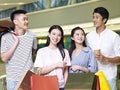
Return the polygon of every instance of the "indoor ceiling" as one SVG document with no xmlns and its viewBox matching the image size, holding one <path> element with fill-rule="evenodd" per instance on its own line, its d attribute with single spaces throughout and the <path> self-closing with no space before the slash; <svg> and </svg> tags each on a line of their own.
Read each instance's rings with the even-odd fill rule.
<svg viewBox="0 0 120 90">
<path fill-rule="evenodd" d="M 19 6 L 24 4 L 34 2 L 38 0 L 0 0 L 0 11 L 10 8 Z"/>
</svg>

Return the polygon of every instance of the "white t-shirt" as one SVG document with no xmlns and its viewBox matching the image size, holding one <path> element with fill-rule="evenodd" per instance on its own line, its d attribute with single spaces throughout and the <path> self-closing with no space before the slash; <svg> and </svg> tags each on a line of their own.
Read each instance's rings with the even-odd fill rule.
<svg viewBox="0 0 120 90">
<path fill-rule="evenodd" d="M 107 57 L 111 57 L 120 56 L 120 36 L 114 32 L 110 30 L 106 29 L 101 33 L 100 34 L 99 36 L 96 32 L 96 30 L 93 31 L 88 34 L 87 35 L 86 37 L 87 41 L 87 45 L 92 48 L 93 52 L 95 49 L 100 49 L 101 53 L 105 56 Z M 97 61 L 98 63 L 98 70 L 100 70 L 104 71 L 105 74 L 108 80 L 114 78 L 116 78 L 117 72 L 117 66 L 116 64 L 101 62 Z"/>
<path fill-rule="evenodd" d="M 62 61 L 62 57 L 58 48 L 56 49 L 50 49 L 49 47 L 45 47 L 40 49 L 39 49 L 37 53 L 36 59 L 34 65 L 34 67 L 41 67 L 42 68 L 43 67 L 50 66 L 61 61 Z M 52 75 L 50 76 L 55 75 L 57 75 L 60 89 L 62 87 L 64 87 L 64 83 L 63 70 L 59 68 L 56 69 L 47 74 L 47 76 Z M 67 63 L 66 67 L 67 66 L 70 66 L 71 65 L 70 62 L 70 58 L 67 50 L 65 49 L 64 48 L 65 53 L 65 57 L 64 61 L 68 62 Z"/>
</svg>

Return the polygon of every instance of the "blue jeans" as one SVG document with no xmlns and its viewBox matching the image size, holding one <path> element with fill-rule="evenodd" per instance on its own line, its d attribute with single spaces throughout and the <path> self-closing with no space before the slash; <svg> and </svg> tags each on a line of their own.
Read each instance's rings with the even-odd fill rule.
<svg viewBox="0 0 120 90">
<path fill-rule="evenodd" d="M 112 78 L 114 79 L 108 80 L 108 82 L 111 88 L 111 90 L 117 90 L 116 82 L 116 78 Z"/>
<path fill-rule="evenodd" d="M 59 90 L 64 90 L 64 88 L 59 88 Z"/>
<path fill-rule="evenodd" d="M 7 90 L 14 90 L 18 82 L 18 81 L 7 80 Z"/>
</svg>

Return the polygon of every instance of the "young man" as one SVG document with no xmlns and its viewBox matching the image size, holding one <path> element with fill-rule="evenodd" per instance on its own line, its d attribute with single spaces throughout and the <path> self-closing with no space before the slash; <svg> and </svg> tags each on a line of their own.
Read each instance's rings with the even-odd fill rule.
<svg viewBox="0 0 120 90">
<path fill-rule="evenodd" d="M 103 7 L 98 7 L 94 9 L 93 16 L 93 23 L 96 29 L 97 30 L 91 31 L 93 32 L 88 33 L 86 38 L 87 40 L 87 45 L 91 47 L 93 51 L 97 49 L 100 51 L 100 54 L 96 54 L 95 56 L 98 64 L 98 71 L 102 70 L 104 73 L 108 81 L 111 88 L 111 90 L 117 90 L 116 85 L 117 68 L 117 63 L 120 63 L 120 36 L 111 30 L 107 29 L 105 24 L 106 24 L 107 21 L 109 17 L 109 12 Z"/>
<path fill-rule="evenodd" d="M 14 90 L 15 87 L 18 82 L 21 78 L 21 77 L 26 70 L 32 70 L 33 68 L 33 63 L 32 58 L 33 50 L 35 50 L 37 48 L 36 37 L 32 32 L 28 31 L 27 32 L 28 24 L 28 18 L 26 14 L 27 12 L 23 10 L 18 10 L 14 11 L 11 15 L 11 20 L 14 24 L 14 31 L 12 32 L 10 32 L 2 36 L 1 45 L 1 56 L 2 60 L 6 63 L 6 76 L 7 86 L 7 90 Z"/>
</svg>

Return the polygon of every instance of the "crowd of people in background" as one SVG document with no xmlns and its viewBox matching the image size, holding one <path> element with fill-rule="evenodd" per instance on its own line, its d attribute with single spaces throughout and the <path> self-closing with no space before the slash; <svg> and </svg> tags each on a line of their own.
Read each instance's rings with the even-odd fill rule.
<svg viewBox="0 0 120 90">
<path fill-rule="evenodd" d="M 7 90 L 14 90 L 14 89 L 25 71 L 30 70 L 34 72 L 34 68 L 37 69 L 37 74 L 40 75 L 45 75 L 49 76 L 54 75 L 58 76 L 59 90 L 64 90 L 64 88 L 66 84 L 68 76 L 68 73 L 94 73 L 101 70 L 103 71 L 109 83 L 111 90 L 117 90 L 116 84 L 117 72 L 117 64 L 120 63 L 120 36 L 113 31 L 108 29 L 107 30 L 106 24 L 109 17 L 109 13 L 107 9 L 103 7 L 98 7 L 94 9 L 93 14 L 93 22 L 95 28 L 97 28 L 86 35 L 85 31 L 81 27 L 77 26 L 72 28 L 71 33 L 71 42 L 69 50 L 65 49 L 64 46 L 64 31 L 60 25 L 53 25 L 49 28 L 48 33 L 47 40 L 45 46 L 46 47 L 41 48 L 36 51 L 37 47 L 37 43 L 35 34 L 26 29 L 28 29 L 28 18 L 26 14 L 27 12 L 24 10 L 17 10 L 13 12 L 12 13 L 10 17 L 12 22 L 14 25 L 14 30 L 12 30 L 7 27 L 7 33 L 3 34 L 1 38 L 1 58 L 6 64 L 6 72 Z M 36 53 L 35 61 L 33 64 L 32 55 Z M 97 54 L 93 53 L 96 49 L 100 52 Z M 5 28 L 1 26 L 0 26 L 0 28 Z"/>
</svg>

